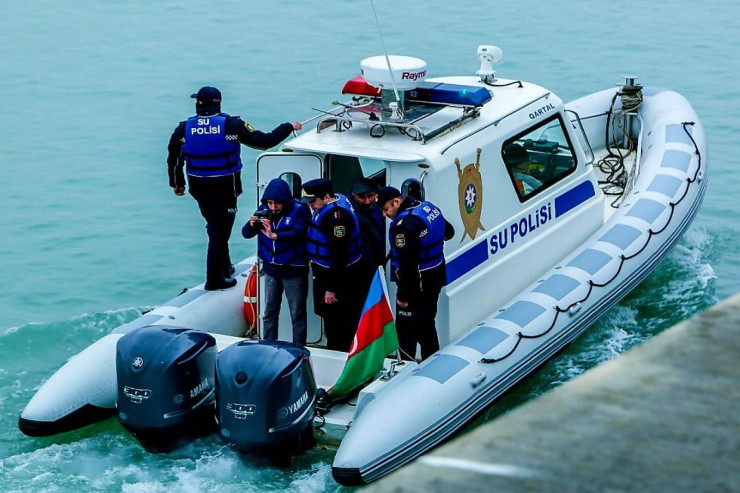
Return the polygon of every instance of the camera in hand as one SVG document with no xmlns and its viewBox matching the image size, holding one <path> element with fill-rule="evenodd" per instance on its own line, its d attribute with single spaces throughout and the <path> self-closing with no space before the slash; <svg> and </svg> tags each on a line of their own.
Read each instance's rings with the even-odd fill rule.
<svg viewBox="0 0 740 493">
<path fill-rule="evenodd" d="M 271 221 L 276 217 L 276 213 L 272 211 L 269 209 L 262 209 L 254 212 L 254 216 L 256 216 L 259 220 L 266 219 L 270 220 Z"/>
</svg>

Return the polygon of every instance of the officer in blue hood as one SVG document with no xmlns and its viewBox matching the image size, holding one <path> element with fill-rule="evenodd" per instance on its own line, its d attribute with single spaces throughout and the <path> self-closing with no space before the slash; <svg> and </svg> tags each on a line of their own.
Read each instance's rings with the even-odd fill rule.
<svg viewBox="0 0 740 493">
<path fill-rule="evenodd" d="M 311 217 L 310 208 L 298 200 L 293 198 L 288 183 L 278 177 L 269 182 L 261 199 L 262 204 L 242 228 L 242 235 L 248 239 L 258 235 L 258 255 L 262 262 L 262 269 L 265 276 L 265 308 L 263 316 L 263 339 L 278 340 L 278 323 L 282 296 L 285 291 L 290 311 L 294 343 L 304 345 L 307 341 L 307 318 L 306 305 L 308 290 L 308 259 L 306 253 L 306 238 Z"/>
<path fill-rule="evenodd" d="M 195 199 L 206 222 L 208 241 L 205 290 L 213 290 L 229 288 L 236 285 L 236 280 L 232 278 L 233 272 L 228 243 L 237 211 L 237 197 L 242 193 L 240 144 L 263 150 L 277 145 L 294 131 L 303 128 L 299 122 L 283 123 L 268 133 L 260 132 L 238 117 L 221 112 L 221 93 L 216 87 L 206 86 L 190 97 L 196 99 L 196 115 L 180 123 L 174 131 L 169 141 L 167 163 L 170 186 L 177 197 L 185 194 L 185 173 L 190 193 Z"/>
</svg>

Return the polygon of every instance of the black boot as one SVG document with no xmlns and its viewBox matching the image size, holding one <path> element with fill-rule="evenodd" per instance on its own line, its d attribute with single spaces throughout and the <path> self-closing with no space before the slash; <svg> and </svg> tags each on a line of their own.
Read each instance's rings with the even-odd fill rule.
<svg viewBox="0 0 740 493">
<path fill-rule="evenodd" d="M 223 278 L 212 281 L 208 280 L 205 284 L 204 289 L 208 291 L 227 289 L 233 287 L 237 284 L 237 280 L 233 278 Z"/>
</svg>

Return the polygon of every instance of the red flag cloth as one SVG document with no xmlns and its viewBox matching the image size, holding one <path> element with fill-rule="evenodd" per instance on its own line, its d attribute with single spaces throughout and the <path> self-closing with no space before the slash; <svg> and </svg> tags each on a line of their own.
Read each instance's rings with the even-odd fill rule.
<svg viewBox="0 0 740 493">
<path fill-rule="evenodd" d="M 343 370 L 336 382 L 328 391 L 329 396 L 335 397 L 348 393 L 364 383 L 382 369 L 384 360 L 387 356 L 398 348 L 398 342 L 393 315 L 389 301 L 383 270 L 379 267 L 373 278 L 356 333 Z"/>
</svg>

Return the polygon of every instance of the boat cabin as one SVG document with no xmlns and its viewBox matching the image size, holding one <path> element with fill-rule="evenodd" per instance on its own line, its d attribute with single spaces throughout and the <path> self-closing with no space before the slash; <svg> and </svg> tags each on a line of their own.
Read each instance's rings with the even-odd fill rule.
<svg viewBox="0 0 740 493">
<path fill-rule="evenodd" d="M 295 197 L 300 197 L 302 183 L 320 177 L 330 178 L 336 192 L 347 194 L 354 180 L 365 176 L 380 186 L 394 186 L 404 193 L 436 204 L 455 229 L 455 236 L 445 243 L 448 282 L 440 297 L 437 327 L 442 347 L 495 311 L 584 241 L 604 222 L 602 193 L 591 165 L 593 155 L 587 157 L 577 131 L 560 98 L 541 86 L 523 81 L 496 78 L 484 62 L 476 75 L 427 79 L 425 62 L 411 57 L 372 57 L 361 62 L 362 75 L 348 81 L 343 90 L 348 100 L 322 112 L 302 134 L 285 143 L 280 151 L 263 153 L 257 160 L 257 198 L 271 178 L 281 177 L 291 185 Z M 318 342 L 321 336 L 319 319 L 313 315 L 309 298 L 309 342 Z M 279 336 L 290 341 L 290 324 L 287 318 L 279 325 L 287 331 Z M 395 286 L 389 283 L 392 299 Z"/>
</svg>

